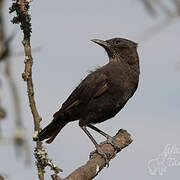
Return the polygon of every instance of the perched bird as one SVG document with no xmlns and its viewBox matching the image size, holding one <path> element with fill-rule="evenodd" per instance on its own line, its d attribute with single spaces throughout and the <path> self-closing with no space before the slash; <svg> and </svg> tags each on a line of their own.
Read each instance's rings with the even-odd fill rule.
<svg viewBox="0 0 180 180">
<path fill-rule="evenodd" d="M 113 117 L 123 108 L 126 103 L 133 95 L 137 88 L 138 84 L 140 71 L 139 68 L 139 59 L 137 51 L 137 43 L 126 39 L 120 38 L 114 38 L 106 41 L 96 39 L 92 40 L 94 42 L 103 47 L 107 53 L 109 57 L 109 62 L 105 65 L 91 73 L 79 84 L 63 104 L 59 111 L 54 114 L 52 122 L 48 125 L 39 133 L 38 138 L 40 142 L 45 139 L 49 139 L 45 142 L 51 143 L 64 126 L 68 123 L 79 119 L 79 125 L 82 129 L 87 135 L 96 147 L 97 152 L 103 156 L 107 160 L 108 158 L 101 148 L 86 128 L 88 127 L 96 131 L 102 135 L 107 138 L 108 142 L 112 144 L 115 149 L 119 149 L 118 145 L 112 137 L 99 129 L 92 124 L 100 123 L 109 119 Z"/>
</svg>

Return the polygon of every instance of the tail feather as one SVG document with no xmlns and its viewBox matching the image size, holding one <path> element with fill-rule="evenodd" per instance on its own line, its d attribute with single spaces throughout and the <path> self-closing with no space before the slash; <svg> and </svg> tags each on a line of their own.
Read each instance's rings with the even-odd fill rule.
<svg viewBox="0 0 180 180">
<path fill-rule="evenodd" d="M 54 132 L 53 135 L 45 142 L 49 144 L 52 143 L 55 138 L 58 134 L 62 128 L 61 126 L 61 128 L 57 128 Z M 67 123 L 62 126 L 64 127 Z"/>
<path fill-rule="evenodd" d="M 57 119 L 55 119 L 41 131 L 40 132 L 38 135 L 38 139 L 39 141 L 43 141 L 45 139 L 49 139 L 46 141 L 48 144 L 52 142 L 57 135 L 61 130 L 68 122 L 63 120 Z"/>
</svg>

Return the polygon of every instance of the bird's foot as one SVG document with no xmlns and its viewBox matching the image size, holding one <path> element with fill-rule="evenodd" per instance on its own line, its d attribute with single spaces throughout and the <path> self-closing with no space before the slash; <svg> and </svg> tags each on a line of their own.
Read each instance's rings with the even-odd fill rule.
<svg viewBox="0 0 180 180">
<path fill-rule="evenodd" d="M 119 152 L 121 149 L 117 142 L 116 143 L 116 139 L 115 141 L 114 138 L 110 136 L 106 137 L 107 139 L 108 140 L 100 144 L 102 145 L 107 143 L 112 145 L 115 150 L 115 153 Z"/>
<path fill-rule="evenodd" d="M 99 147 L 98 146 L 96 150 L 99 155 L 101 155 L 102 159 L 103 157 L 105 161 L 107 167 L 109 167 L 109 163 L 110 159 L 109 161 L 110 153 L 105 153 L 100 146 Z"/>
<path fill-rule="evenodd" d="M 119 152 L 121 149 L 117 142 L 116 143 L 116 139 L 115 141 L 114 138 L 110 136 L 107 138 L 107 143 L 111 144 L 114 148 L 115 150 L 115 152 Z"/>
<path fill-rule="evenodd" d="M 96 150 L 90 153 L 90 159 L 92 157 L 94 153 L 96 153 L 100 155 L 105 161 L 106 166 L 109 167 L 109 160 L 110 162 L 109 157 L 111 156 L 110 153 L 105 153 L 100 146 L 96 148 Z"/>
</svg>

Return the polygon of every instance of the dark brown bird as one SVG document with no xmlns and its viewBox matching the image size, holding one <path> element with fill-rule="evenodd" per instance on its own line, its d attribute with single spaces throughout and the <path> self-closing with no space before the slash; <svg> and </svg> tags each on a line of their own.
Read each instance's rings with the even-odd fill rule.
<svg viewBox="0 0 180 180">
<path fill-rule="evenodd" d="M 91 140 L 95 146 L 99 154 L 101 154 L 107 161 L 107 155 L 103 151 L 89 132 L 86 127 L 88 127 L 96 131 L 107 138 L 108 142 L 112 144 L 116 150 L 119 148 L 117 144 L 112 137 L 100 130 L 91 124 L 100 123 L 115 116 L 124 106 L 128 100 L 132 97 L 137 88 L 138 84 L 140 71 L 139 70 L 139 60 L 137 50 L 137 44 L 134 42 L 126 39 L 120 38 L 114 38 L 109 40 L 104 41 L 96 39 L 92 40 L 94 42 L 98 44 L 103 47 L 106 51 L 109 57 L 109 63 L 89 74 L 76 88 L 68 98 L 62 105 L 59 111 L 54 114 L 54 118 L 51 123 L 47 126 L 39 133 L 38 138 L 41 141 L 45 139 L 49 139 L 45 142 L 51 143 L 63 127 L 68 123 L 79 119 L 79 125 Z"/>
</svg>

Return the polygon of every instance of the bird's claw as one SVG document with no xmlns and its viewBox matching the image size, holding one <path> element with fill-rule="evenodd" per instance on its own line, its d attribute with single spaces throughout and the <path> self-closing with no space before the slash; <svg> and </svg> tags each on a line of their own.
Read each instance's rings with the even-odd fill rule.
<svg viewBox="0 0 180 180">
<path fill-rule="evenodd" d="M 105 164 L 108 168 L 109 166 L 109 160 L 110 162 L 109 158 L 111 154 L 109 153 L 105 153 L 99 146 L 96 150 L 99 155 L 101 155 L 102 159 L 103 157 L 105 161 Z"/>
<path fill-rule="evenodd" d="M 119 152 L 121 149 L 117 142 L 116 143 L 116 139 L 115 141 L 112 137 L 108 137 L 107 139 L 107 143 L 111 144 L 114 148 L 115 150 L 115 152 Z"/>
<path fill-rule="evenodd" d="M 111 154 L 107 152 L 107 153 L 104 152 L 101 147 L 97 147 L 99 148 L 96 148 L 96 150 L 90 153 L 89 159 L 90 157 L 91 159 L 94 154 L 95 153 L 99 154 L 105 161 L 105 166 L 109 167 L 109 160 L 110 162 L 109 158 L 111 155 Z"/>
</svg>

